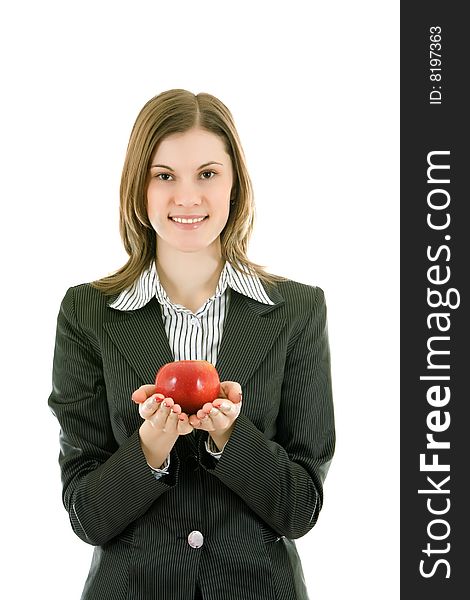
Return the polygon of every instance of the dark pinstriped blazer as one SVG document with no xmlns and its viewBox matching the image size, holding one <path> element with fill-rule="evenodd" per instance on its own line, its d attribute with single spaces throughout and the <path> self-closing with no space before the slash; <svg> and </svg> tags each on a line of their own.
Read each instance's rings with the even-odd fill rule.
<svg viewBox="0 0 470 600">
<path fill-rule="evenodd" d="M 315 524 L 323 502 L 323 482 L 334 451 L 335 437 L 326 313 L 323 290 L 289 280 L 265 288 L 275 305 L 265 305 L 233 291 L 216 366 L 222 381 L 238 381 L 243 389 L 243 406 L 219 462 L 205 451 L 206 431 L 179 437 L 172 451 L 169 474 L 157 481 L 151 473 L 140 446 L 138 431 L 142 421 L 130 396 L 142 383 L 152 383 L 158 367 L 173 360 L 156 298 L 137 311 L 123 312 L 110 309 L 107 298 L 87 283 L 68 289 L 59 311 L 53 366 L 53 388 L 48 404 L 60 422 L 60 463 L 63 486 L 63 500 L 76 535 L 96 548 L 82 598 L 88 600 L 192 600 L 197 580 L 205 600 L 295 600 L 308 598 L 294 539 L 305 535 Z M 188 543 L 188 534 L 196 529 L 204 535 L 204 544 L 195 550 Z"/>
</svg>

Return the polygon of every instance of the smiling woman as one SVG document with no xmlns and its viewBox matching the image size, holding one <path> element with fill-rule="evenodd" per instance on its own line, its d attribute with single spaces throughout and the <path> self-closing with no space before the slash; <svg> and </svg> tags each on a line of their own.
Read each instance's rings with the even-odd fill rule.
<svg viewBox="0 0 470 600">
<path fill-rule="evenodd" d="M 114 274 L 94 282 L 94 286 L 107 294 L 119 293 L 134 283 L 137 278 L 155 259 L 157 239 L 148 214 L 148 196 L 154 185 L 154 175 L 160 186 L 178 186 L 177 194 L 185 193 L 182 186 L 195 181 L 196 175 L 206 185 L 202 170 L 216 162 L 220 163 L 214 171 L 216 179 L 221 179 L 226 183 L 231 172 L 230 208 L 225 225 L 220 235 L 222 259 L 253 272 L 264 282 L 273 282 L 284 278 L 266 272 L 261 266 L 254 263 L 247 256 L 248 243 L 254 224 L 254 204 L 251 180 L 246 165 L 243 149 L 230 111 L 220 100 L 210 94 L 202 93 L 195 95 L 185 90 L 177 89 L 164 92 L 147 102 L 138 115 L 131 134 L 123 170 L 120 189 L 120 228 L 124 246 L 129 256 L 128 262 Z M 185 210 L 189 215 L 194 214 L 196 210 Z M 198 149 L 204 154 L 198 155 Z"/>
<path fill-rule="evenodd" d="M 191 252 L 195 271 L 191 270 L 196 276 L 197 266 L 206 262 L 221 261 L 220 236 L 228 220 L 230 211 L 230 198 L 233 185 L 233 178 L 231 160 L 220 137 L 212 133 L 196 127 L 182 133 L 170 135 L 159 144 L 151 160 L 150 179 L 147 190 L 147 210 L 150 222 L 157 235 L 157 264 L 165 271 L 169 271 L 165 263 L 169 258 L 174 267 L 175 254 Z M 206 156 L 215 158 L 199 166 L 200 158 Z M 182 259 L 186 262 L 189 258 L 187 254 Z M 215 166 L 208 172 L 207 166 Z M 192 236 L 182 232 L 193 232 Z"/>
<path fill-rule="evenodd" d="M 295 539 L 307 534 L 316 523 L 323 503 L 323 483 L 334 452 L 335 436 L 326 309 L 323 290 L 269 273 L 246 256 L 253 225 L 254 204 L 251 184 L 238 135 L 228 108 L 213 95 L 174 89 L 152 98 L 140 111 L 130 137 L 120 188 L 120 230 L 129 259 L 118 272 L 94 282 L 68 288 L 58 314 L 52 388 L 48 403 L 61 425 L 60 452 L 64 504 L 77 537 L 97 547 L 81 600 L 149 599 L 154 598 L 221 600 L 295 600 L 308 598 Z M 221 378 L 218 397 L 193 414 L 186 414 L 175 399 L 156 393 L 155 374 L 164 365 L 180 360 L 212 363 Z"/>
</svg>

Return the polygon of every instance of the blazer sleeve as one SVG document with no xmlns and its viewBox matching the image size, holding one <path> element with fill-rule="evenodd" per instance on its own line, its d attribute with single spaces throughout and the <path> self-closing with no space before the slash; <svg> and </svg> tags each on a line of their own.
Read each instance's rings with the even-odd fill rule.
<svg viewBox="0 0 470 600">
<path fill-rule="evenodd" d="M 294 539 L 305 535 L 316 523 L 323 501 L 323 483 L 334 453 L 335 434 L 326 307 L 323 290 L 317 287 L 314 307 L 306 323 L 287 356 L 285 366 L 276 436 L 271 441 L 241 412 L 235 423 L 233 431 L 216 466 L 201 457 L 204 466 L 216 477 L 242 498 L 254 512 L 279 535 Z"/>
<path fill-rule="evenodd" d="M 74 307 L 74 288 L 70 288 L 62 301 L 58 315 L 53 363 L 52 390 L 47 403 L 60 424 L 60 452 L 59 459 L 63 488 L 62 498 L 74 531 L 82 540 L 93 545 L 101 545 L 120 533 L 131 523 L 146 511 L 157 498 L 175 485 L 179 466 L 177 455 L 172 456 L 172 468 L 164 478 L 156 480 L 148 466 L 141 448 L 138 430 L 119 446 L 114 437 L 109 414 L 107 396 L 100 353 L 81 328 L 77 320 Z"/>
</svg>

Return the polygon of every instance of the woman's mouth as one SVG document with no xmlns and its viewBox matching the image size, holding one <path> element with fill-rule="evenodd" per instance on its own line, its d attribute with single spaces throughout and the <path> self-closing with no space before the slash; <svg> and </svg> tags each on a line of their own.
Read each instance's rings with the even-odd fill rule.
<svg viewBox="0 0 470 600">
<path fill-rule="evenodd" d="M 201 215 L 197 216 L 169 216 L 169 220 L 170 220 L 179 228 L 193 230 L 191 229 L 196 229 L 201 226 L 204 221 L 208 219 L 207 215 Z"/>
</svg>

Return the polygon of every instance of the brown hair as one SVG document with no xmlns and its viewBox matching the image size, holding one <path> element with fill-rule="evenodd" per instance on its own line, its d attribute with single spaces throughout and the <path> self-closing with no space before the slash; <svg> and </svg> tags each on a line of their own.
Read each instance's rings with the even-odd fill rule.
<svg viewBox="0 0 470 600">
<path fill-rule="evenodd" d="M 221 234 L 222 258 L 231 263 L 234 268 L 243 269 L 257 275 L 266 283 L 272 283 L 285 278 L 265 272 L 264 267 L 249 260 L 246 253 L 253 226 L 255 210 L 252 186 L 238 134 L 230 111 L 219 99 L 207 93 L 194 94 L 184 89 L 172 89 L 155 96 L 145 104 L 138 115 L 132 130 L 126 153 L 120 185 L 120 231 L 126 252 L 129 256 L 127 263 L 113 274 L 93 282 L 93 286 L 110 295 L 121 292 L 131 286 L 156 256 L 156 234 L 148 218 L 146 195 L 148 183 L 150 161 L 159 143 L 169 134 L 185 132 L 194 127 L 198 127 L 218 135 L 223 141 L 232 163 L 234 177 L 228 221 Z"/>
</svg>

